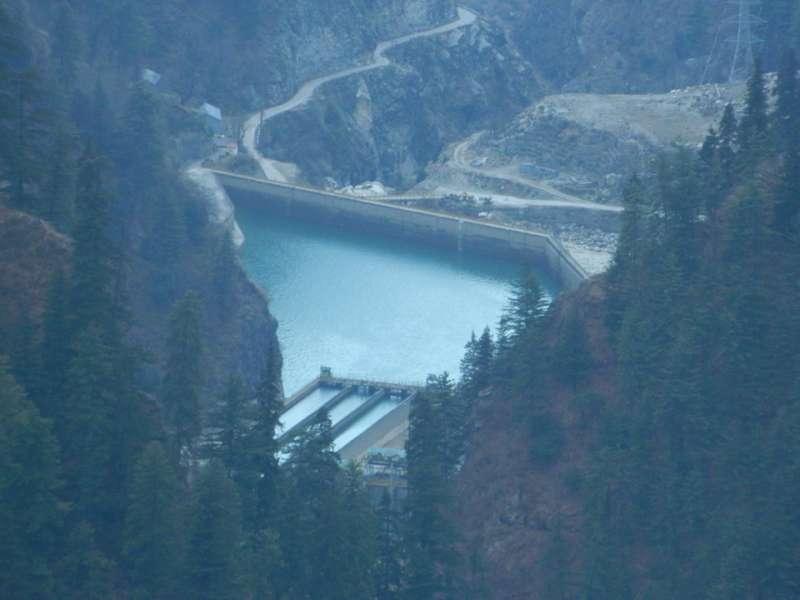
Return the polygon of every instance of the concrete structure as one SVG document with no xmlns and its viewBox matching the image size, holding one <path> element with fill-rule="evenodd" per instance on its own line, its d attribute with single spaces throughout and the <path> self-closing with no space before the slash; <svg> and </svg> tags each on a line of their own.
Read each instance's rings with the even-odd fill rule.
<svg viewBox="0 0 800 600">
<path fill-rule="evenodd" d="M 200 113 L 204 120 L 206 126 L 213 134 L 219 134 L 223 132 L 222 113 L 220 108 L 205 102 L 200 108 Z"/>
<path fill-rule="evenodd" d="M 367 225 L 398 237 L 411 238 L 464 251 L 472 251 L 503 256 L 511 256 L 534 261 L 546 267 L 560 282 L 565 289 L 575 289 L 588 275 L 557 239 L 545 234 L 451 215 L 390 204 L 387 199 L 369 199 L 289 184 L 222 171 L 210 170 L 224 188 L 257 196 L 265 202 L 282 203 L 289 211 L 306 212 L 316 217 L 334 219 L 337 224 Z"/>
<path fill-rule="evenodd" d="M 143 68 L 141 74 L 141 80 L 152 85 L 152 86 L 157 87 L 162 78 L 160 74 L 148 68 Z"/>
<path fill-rule="evenodd" d="M 291 426 L 281 432 L 279 439 L 283 444 L 288 443 L 295 434 L 311 423 L 320 410 L 326 410 L 331 417 L 334 445 L 343 460 L 362 460 L 371 450 L 378 448 L 402 450 L 407 440 L 410 405 L 414 396 L 421 390 L 419 386 L 333 377 L 329 369 L 322 369 L 321 375 L 285 401 L 285 406 L 281 419 L 290 422 Z M 322 402 L 311 398 L 322 390 L 328 391 Z"/>
<path fill-rule="evenodd" d="M 402 510 L 407 496 L 407 463 L 405 451 L 397 448 L 381 448 L 377 447 L 370 450 L 361 462 L 368 492 L 372 503 L 376 506 L 381 506 L 384 493 L 388 493 L 392 507 L 396 510 Z"/>
</svg>

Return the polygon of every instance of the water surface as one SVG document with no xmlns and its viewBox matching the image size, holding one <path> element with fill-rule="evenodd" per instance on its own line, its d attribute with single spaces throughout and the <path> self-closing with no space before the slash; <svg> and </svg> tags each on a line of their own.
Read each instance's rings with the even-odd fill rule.
<svg viewBox="0 0 800 600">
<path fill-rule="evenodd" d="M 449 371 L 455 378 L 464 347 L 472 331 L 480 332 L 486 325 L 494 327 L 507 300 L 511 281 L 520 273 L 521 265 L 512 261 L 465 254 L 374 234 L 367 229 L 356 231 L 288 217 L 238 202 L 235 214 L 247 240 L 241 251 L 242 262 L 252 279 L 268 293 L 271 313 L 280 321 L 278 334 L 284 358 L 284 387 L 290 395 L 318 375 L 321 366 L 330 366 L 336 375 L 402 383 L 423 383 L 428 374 Z M 540 280 L 549 293 L 556 290 L 552 280 L 540 271 Z"/>
</svg>

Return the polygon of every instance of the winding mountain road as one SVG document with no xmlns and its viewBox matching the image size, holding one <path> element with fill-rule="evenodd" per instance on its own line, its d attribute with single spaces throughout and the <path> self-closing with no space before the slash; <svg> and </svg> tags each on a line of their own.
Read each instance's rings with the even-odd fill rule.
<svg viewBox="0 0 800 600">
<path fill-rule="evenodd" d="M 257 146 L 258 128 L 265 122 L 279 115 L 295 109 L 309 101 L 319 87 L 329 82 L 388 66 L 392 63 L 385 54 L 391 49 L 416 39 L 440 35 L 470 25 L 476 21 L 478 15 L 464 8 L 458 8 L 458 18 L 447 24 L 431 29 L 409 34 L 378 44 L 373 53 L 371 63 L 345 69 L 328 75 L 313 79 L 303 84 L 294 96 L 286 102 L 254 114 L 245 122 L 243 144 L 248 153 L 254 158 L 267 178 L 279 182 L 287 183 L 287 179 L 276 166 L 276 162 L 262 155 Z"/>
<path fill-rule="evenodd" d="M 492 197 L 498 204 L 515 206 L 554 206 L 590 209 L 608 212 L 622 212 L 622 207 L 597 203 L 564 193 L 549 184 L 509 173 L 509 169 L 496 169 L 472 166 L 466 155 L 473 143 L 477 141 L 484 132 L 480 132 L 469 137 L 455 146 L 453 153 L 453 163 L 461 172 L 507 181 L 538 190 L 556 199 L 553 200 L 538 200 L 494 193 L 490 191 L 472 191 L 475 195 Z"/>
</svg>

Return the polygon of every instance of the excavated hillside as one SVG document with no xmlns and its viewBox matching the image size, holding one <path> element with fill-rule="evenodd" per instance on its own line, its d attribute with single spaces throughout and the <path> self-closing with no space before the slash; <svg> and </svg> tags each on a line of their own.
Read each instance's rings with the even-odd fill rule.
<svg viewBox="0 0 800 600">
<path fill-rule="evenodd" d="M 450 187 L 467 173 L 498 179 L 509 178 L 546 185 L 559 192 L 585 200 L 619 204 L 623 184 L 632 174 L 644 172 L 657 156 L 675 146 L 700 147 L 710 127 L 718 123 L 726 105 L 730 103 L 741 113 L 745 92 L 744 82 L 730 84 L 711 84 L 673 90 L 664 94 L 604 94 L 582 93 L 549 95 L 532 104 L 501 127 L 484 131 L 447 150 L 428 175 L 427 187 Z M 496 191 L 488 180 L 483 187 L 487 192 Z M 475 187 L 482 183 L 480 179 L 473 178 Z"/>
<path fill-rule="evenodd" d="M 506 40 L 502 30 L 479 19 L 471 25 L 440 35 L 412 41 L 390 51 L 389 55 L 394 64 L 361 75 L 344 78 L 322 86 L 310 102 L 298 109 L 278 116 L 265 125 L 261 137 L 261 150 L 272 158 L 298 165 L 300 177 L 317 185 L 339 187 L 377 180 L 392 188 L 407 189 L 422 179 L 427 167 L 447 144 L 476 129 L 499 125 L 539 94 L 536 84 L 530 77 L 527 64 Z"/>
</svg>

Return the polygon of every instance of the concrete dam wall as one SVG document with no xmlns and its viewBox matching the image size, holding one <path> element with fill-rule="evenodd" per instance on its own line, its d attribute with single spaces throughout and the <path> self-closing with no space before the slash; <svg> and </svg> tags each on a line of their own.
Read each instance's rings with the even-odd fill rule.
<svg viewBox="0 0 800 600">
<path fill-rule="evenodd" d="M 585 271 L 557 240 L 545 234 L 391 204 L 379 201 L 265 180 L 222 171 L 211 171 L 225 189 L 263 196 L 270 201 L 284 203 L 289 211 L 296 209 L 334 218 L 338 221 L 376 226 L 394 236 L 416 239 L 464 251 L 473 251 L 534 261 L 547 267 L 565 289 L 574 289 L 587 278 Z"/>
</svg>

